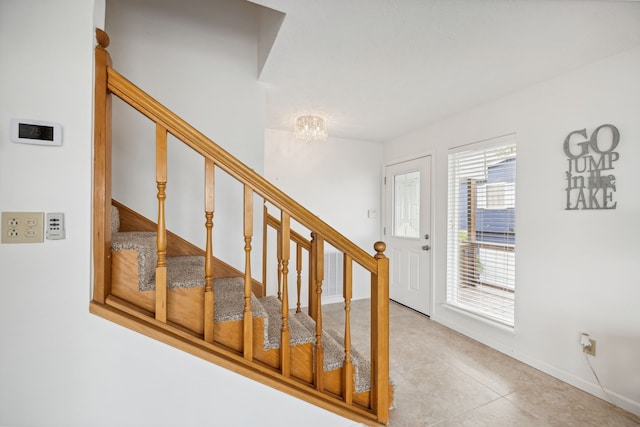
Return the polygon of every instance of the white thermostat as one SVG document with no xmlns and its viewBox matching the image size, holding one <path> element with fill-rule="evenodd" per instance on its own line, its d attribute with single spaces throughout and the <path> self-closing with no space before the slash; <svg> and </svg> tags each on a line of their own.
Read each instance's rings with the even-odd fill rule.
<svg viewBox="0 0 640 427">
<path fill-rule="evenodd" d="M 19 143 L 52 146 L 62 146 L 62 129 L 60 124 L 42 121 L 19 119 L 12 119 L 10 126 L 10 135 L 13 142 Z"/>
</svg>

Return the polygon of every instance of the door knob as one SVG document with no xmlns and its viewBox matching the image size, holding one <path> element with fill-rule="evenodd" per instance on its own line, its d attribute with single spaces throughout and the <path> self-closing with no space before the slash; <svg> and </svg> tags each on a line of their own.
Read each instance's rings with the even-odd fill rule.
<svg viewBox="0 0 640 427">
<path fill-rule="evenodd" d="M 422 245 L 422 250 L 426 251 L 430 250 L 430 246 L 428 245 L 424 245 L 423 247 Z"/>
</svg>

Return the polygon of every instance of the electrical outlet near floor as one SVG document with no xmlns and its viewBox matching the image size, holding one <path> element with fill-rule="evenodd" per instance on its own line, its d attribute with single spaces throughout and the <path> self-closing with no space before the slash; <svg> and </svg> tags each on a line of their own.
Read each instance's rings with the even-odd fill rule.
<svg viewBox="0 0 640 427">
<path fill-rule="evenodd" d="M 1 243 L 40 243 L 44 242 L 44 212 L 1 212 Z"/>
<path fill-rule="evenodd" d="M 596 355 L 596 340 L 589 338 L 589 341 L 590 345 L 588 346 L 583 346 L 583 352 L 587 354 L 595 357 Z"/>
</svg>

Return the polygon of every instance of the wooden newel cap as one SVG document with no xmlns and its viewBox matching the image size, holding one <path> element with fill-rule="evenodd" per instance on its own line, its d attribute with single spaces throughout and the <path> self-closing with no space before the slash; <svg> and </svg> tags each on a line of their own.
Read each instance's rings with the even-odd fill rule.
<svg viewBox="0 0 640 427">
<path fill-rule="evenodd" d="M 374 244 L 374 248 L 376 251 L 377 252 L 376 257 L 380 256 L 384 256 L 383 253 L 386 249 L 386 245 L 384 242 L 380 241 L 379 241 Z"/>
<path fill-rule="evenodd" d="M 110 43 L 109 35 L 108 37 L 107 33 L 102 30 L 98 28 L 96 28 L 96 39 L 98 43 L 99 46 L 106 49 L 109 45 Z"/>
</svg>

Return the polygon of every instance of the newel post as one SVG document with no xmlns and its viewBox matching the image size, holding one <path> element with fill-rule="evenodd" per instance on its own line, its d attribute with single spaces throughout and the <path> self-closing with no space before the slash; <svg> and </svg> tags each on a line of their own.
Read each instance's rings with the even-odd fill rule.
<svg viewBox="0 0 640 427">
<path fill-rule="evenodd" d="M 107 70 L 112 64 L 110 56 L 106 50 L 110 42 L 108 35 L 100 29 L 96 29 L 95 68 L 94 119 L 94 164 L 93 175 L 94 181 L 93 204 L 93 227 L 94 277 L 93 300 L 100 303 L 105 303 L 107 297 L 110 293 L 111 283 L 111 176 L 112 153 L 111 140 L 111 95 L 108 89 Z"/>
<path fill-rule="evenodd" d="M 380 422 L 387 423 L 389 416 L 389 318 L 389 260 L 383 253 L 386 248 L 385 242 L 377 242 L 373 245 L 377 253 L 374 257 L 377 262 L 377 273 L 371 275 L 371 325 L 372 385 L 371 389 L 372 395 L 372 408 L 377 415 Z"/>
</svg>

